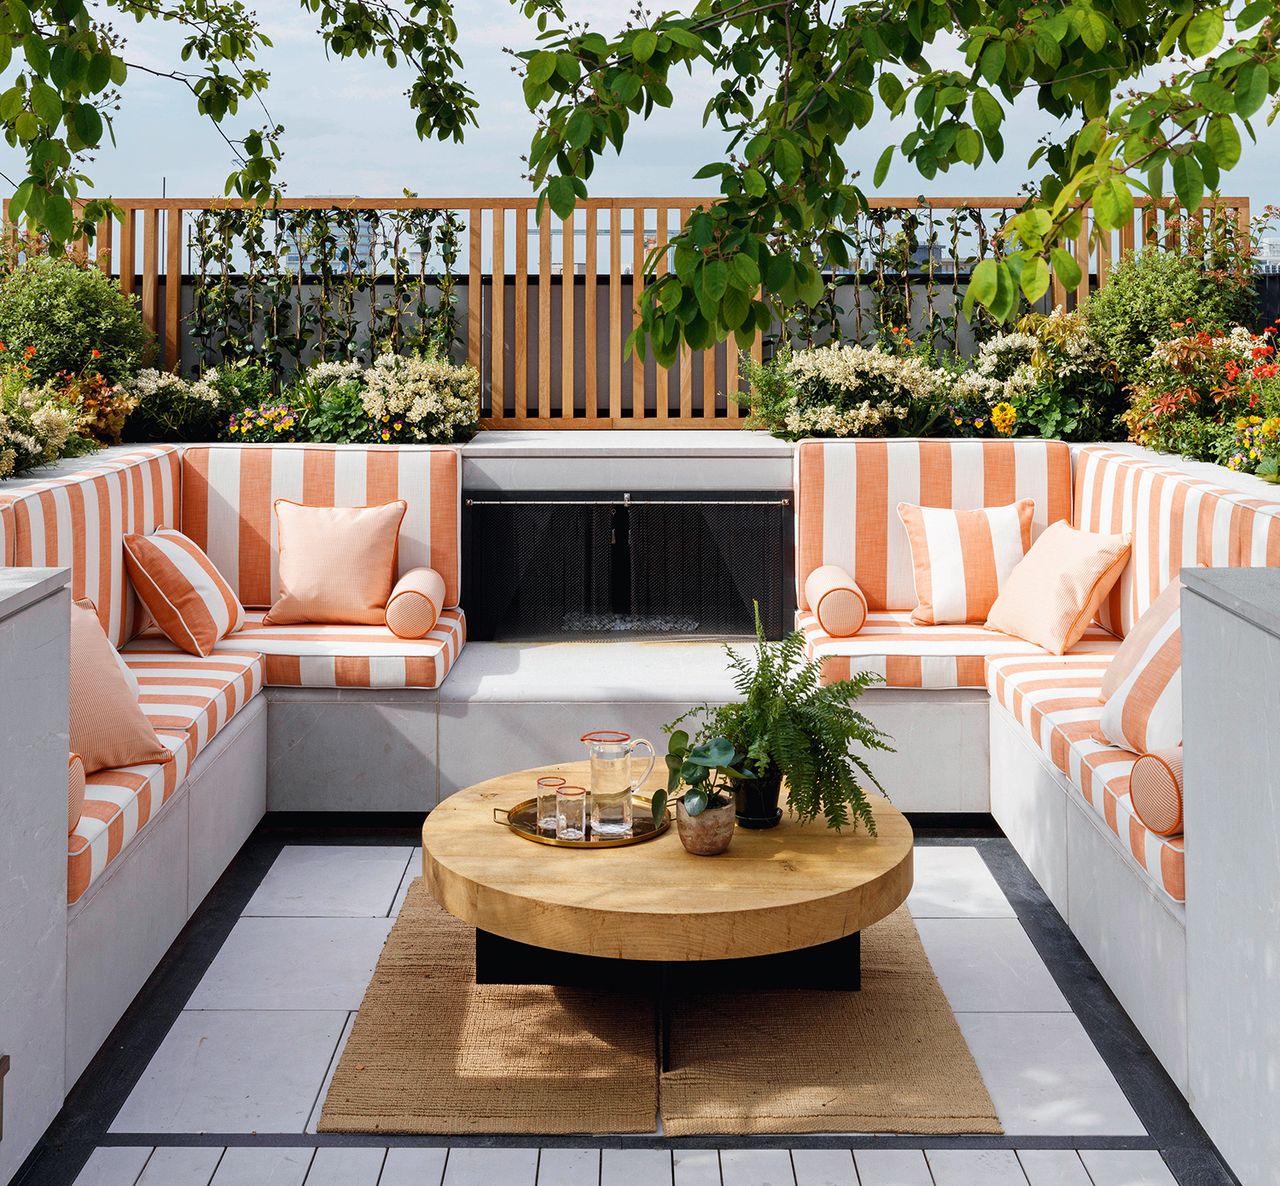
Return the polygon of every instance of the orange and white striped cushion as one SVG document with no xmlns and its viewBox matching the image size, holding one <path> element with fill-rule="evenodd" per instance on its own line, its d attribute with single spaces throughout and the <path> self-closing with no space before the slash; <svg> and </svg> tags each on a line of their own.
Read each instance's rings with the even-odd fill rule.
<svg viewBox="0 0 1280 1186">
<path fill-rule="evenodd" d="M 1022 440 L 803 440 L 796 446 L 794 480 L 796 507 L 796 580 L 798 608 L 811 611 L 803 589 L 810 572 L 824 564 L 838 565 L 850 574 L 866 597 L 869 610 L 910 610 L 917 604 L 910 542 L 896 509 L 900 502 L 959 510 L 1004 506 L 1029 498 L 1034 502 L 1034 534 L 1071 514 L 1071 460 L 1069 446 L 1060 441 Z"/>
<path fill-rule="evenodd" d="M 870 611 L 864 626 L 855 637 L 839 637 L 824 631 L 813 613 L 798 613 L 797 626 L 805 635 L 806 655 L 820 659 L 824 684 L 850 678 L 862 670 L 881 675 L 887 687 L 948 689 L 985 686 L 985 659 L 1001 655 L 1029 656 L 1044 655 L 1039 646 L 973 625 L 917 626 L 906 611 Z M 1100 627 L 1091 627 L 1076 645 L 1075 651 L 1113 653 L 1118 640 Z"/>
<path fill-rule="evenodd" d="M 420 639 L 399 639 L 384 625 L 317 625 L 273 626 L 263 622 L 262 611 L 247 610 L 245 628 L 216 644 L 214 658 L 243 654 L 264 656 L 266 683 L 273 686 L 391 688 L 438 688 L 457 658 L 465 642 L 465 620 L 461 609 L 444 610 L 428 635 Z M 127 648 L 131 658 L 147 652 L 163 654 L 172 647 L 157 633 L 142 636 Z"/>
<path fill-rule="evenodd" d="M 182 531 L 205 551 L 246 608 L 267 608 L 279 598 L 277 522 L 273 507 L 277 498 L 312 506 L 359 507 L 402 500 L 408 505 L 399 533 L 397 576 L 413 568 L 432 567 L 445 579 L 447 607 L 459 605 L 461 468 L 458 452 L 454 448 L 430 446 L 353 446 L 273 444 L 192 446 L 183 451 Z"/>
<path fill-rule="evenodd" d="M 178 531 L 162 529 L 149 536 L 133 534 L 124 536 L 126 566 L 135 590 L 158 626 L 180 649 L 202 656 L 210 654 L 216 641 L 243 625 L 244 612 L 233 592 L 201 549 Z"/>
<path fill-rule="evenodd" d="M 1135 812 L 1144 825 L 1155 834 L 1163 836 L 1181 835 L 1183 831 L 1183 771 L 1182 748 L 1160 753 L 1147 753 L 1140 756 L 1134 765 L 1130 779 L 1130 793 Z"/>
<path fill-rule="evenodd" d="M 1007 506 L 967 510 L 955 510 L 900 503 L 896 509 L 910 541 L 917 604 L 911 615 L 917 625 L 983 623 L 1004 583 L 1030 547 L 1035 501 L 1024 499 Z"/>
<path fill-rule="evenodd" d="M 1131 560 L 1099 612 L 1099 620 L 1116 634 L 1125 636 L 1182 568 L 1198 566 L 1225 567 L 1280 566 L 1280 501 L 1273 487 L 1252 476 L 1224 474 L 1222 483 L 1210 482 L 1176 468 L 1179 463 L 1144 452 L 1126 453 L 1109 446 L 1081 446 L 1076 453 L 1073 524 L 1090 531 L 1133 534 Z"/>
<path fill-rule="evenodd" d="M 167 754 L 165 760 L 96 772 L 87 777 L 84 809 L 68 840 L 68 900 L 75 903 L 183 783 L 192 763 L 222 727 L 262 689 L 264 668 L 261 655 L 221 655 L 203 659 L 184 653 L 157 634 L 148 649 L 136 650 L 142 643 L 129 644 L 122 656 L 139 681 L 141 707 L 159 737 Z"/>
<path fill-rule="evenodd" d="M 825 565 L 814 569 L 805 582 L 806 602 L 811 606 L 821 630 L 833 637 L 849 637 L 858 633 L 866 622 L 868 610 L 866 599 L 851 576 L 838 566 Z"/>
<path fill-rule="evenodd" d="M 4 544 L 12 564 L 22 567 L 69 567 L 73 598 L 92 599 L 109 641 L 119 647 L 137 632 L 146 615 L 129 582 L 124 562 L 123 535 L 131 533 L 149 534 L 158 528 L 178 526 L 181 454 L 174 445 L 109 449 L 76 462 L 76 469 L 53 477 L 7 479 L 0 487 L 0 502 L 6 505 L 12 540 Z"/>
<path fill-rule="evenodd" d="M 1058 655 L 1068 652 L 1085 632 L 1130 556 L 1129 535 L 1104 535 L 1077 530 L 1062 520 L 1046 529 L 1007 578 L 987 617 L 986 627 L 1022 638 Z"/>
<path fill-rule="evenodd" d="M 1180 609 L 1181 582 L 1176 579 L 1167 586 L 1126 637 L 1104 679 L 1101 692 L 1104 702 L 1100 725 L 1102 737 L 1139 755 L 1150 750 L 1170 750 L 1182 744 L 1182 707 Z"/>
<path fill-rule="evenodd" d="M 1129 859 L 1174 901 L 1185 901 L 1185 847 L 1182 837 L 1161 837 L 1146 827 L 1136 813 L 1130 793 L 1131 775 L 1137 760 L 1133 754 L 1098 740 L 1102 680 L 1111 658 L 1102 649 L 1095 653 L 1025 658 L 1016 656 L 994 657 L 987 661 L 988 686 L 995 701 L 1005 709 L 1026 729 L 1045 759 L 1077 790 L 1086 804 L 1101 818 Z M 1120 644 L 1113 640 L 1112 651 Z"/>
<path fill-rule="evenodd" d="M 427 636 L 435 625 L 443 608 L 445 591 L 443 578 L 431 568 L 418 568 L 405 573 L 395 585 L 387 602 L 384 616 L 385 624 L 398 638 L 417 639 Z"/>
</svg>

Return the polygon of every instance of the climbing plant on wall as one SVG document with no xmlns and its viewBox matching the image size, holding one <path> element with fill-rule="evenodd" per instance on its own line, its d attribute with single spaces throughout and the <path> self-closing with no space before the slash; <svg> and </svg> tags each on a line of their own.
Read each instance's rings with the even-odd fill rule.
<svg viewBox="0 0 1280 1186">
<path fill-rule="evenodd" d="M 454 211 L 434 209 L 357 210 L 340 207 L 294 210 L 260 207 L 204 209 L 194 216 L 191 233 L 193 300 L 187 328 L 202 367 L 252 358 L 284 376 L 306 361 L 351 359 L 371 363 L 379 354 L 433 351 L 452 356 L 458 341 L 455 273 L 463 224 Z"/>
</svg>

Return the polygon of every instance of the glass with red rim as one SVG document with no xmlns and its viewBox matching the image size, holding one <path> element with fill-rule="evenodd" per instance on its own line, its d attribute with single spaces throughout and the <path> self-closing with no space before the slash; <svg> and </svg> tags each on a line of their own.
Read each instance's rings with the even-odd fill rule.
<svg viewBox="0 0 1280 1186">
<path fill-rule="evenodd" d="M 537 779 L 536 786 L 536 827 L 541 834 L 555 835 L 557 830 L 557 815 L 556 790 L 566 784 L 566 779 L 558 776 L 545 776 Z"/>
<path fill-rule="evenodd" d="M 572 841 L 580 841 L 586 838 L 587 813 L 585 788 L 579 786 L 561 785 L 556 788 L 556 837 L 561 840 Z"/>
</svg>

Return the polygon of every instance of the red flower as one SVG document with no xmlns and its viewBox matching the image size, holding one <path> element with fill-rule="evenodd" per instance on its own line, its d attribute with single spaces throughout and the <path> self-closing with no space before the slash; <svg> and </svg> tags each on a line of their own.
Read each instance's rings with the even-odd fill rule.
<svg viewBox="0 0 1280 1186">
<path fill-rule="evenodd" d="M 1265 358 L 1275 353 L 1275 348 L 1269 344 L 1255 347 L 1251 353 L 1254 360 Z"/>
<path fill-rule="evenodd" d="M 37 350 L 34 345 L 28 345 L 25 349 L 25 357 L 29 359 L 35 356 Z"/>
<path fill-rule="evenodd" d="M 1253 370 L 1253 378 L 1262 380 L 1274 378 L 1280 371 L 1280 363 L 1267 363 L 1255 366 Z"/>
<path fill-rule="evenodd" d="M 91 349 L 91 358 L 95 360 L 99 359 L 101 356 L 101 352 L 96 348 Z"/>
</svg>

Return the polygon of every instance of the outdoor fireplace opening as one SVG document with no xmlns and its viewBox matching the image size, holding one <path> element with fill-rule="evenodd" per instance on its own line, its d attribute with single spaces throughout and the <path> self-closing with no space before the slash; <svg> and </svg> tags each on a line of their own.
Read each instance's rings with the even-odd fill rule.
<svg viewBox="0 0 1280 1186">
<path fill-rule="evenodd" d="M 464 589 L 469 637 L 476 640 L 631 639 L 714 637 L 743 638 L 753 635 L 756 604 L 768 637 L 779 638 L 789 629 L 794 610 L 791 501 L 789 495 L 773 493 L 537 493 L 466 497 L 463 512 Z"/>
</svg>

